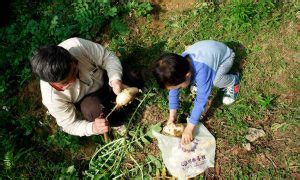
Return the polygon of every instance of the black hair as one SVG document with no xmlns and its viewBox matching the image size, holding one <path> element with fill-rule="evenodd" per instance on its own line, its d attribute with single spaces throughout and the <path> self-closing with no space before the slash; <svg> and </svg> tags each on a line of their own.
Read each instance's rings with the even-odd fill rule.
<svg viewBox="0 0 300 180">
<path fill-rule="evenodd" d="M 160 87 L 165 88 L 167 87 L 165 86 L 176 86 L 182 83 L 186 80 L 186 75 L 190 70 L 190 66 L 189 61 L 185 58 L 179 55 L 172 53 L 167 53 L 163 55 L 156 61 L 155 66 L 153 70 L 153 73 Z"/>
<path fill-rule="evenodd" d="M 65 49 L 59 46 L 55 45 L 49 45 L 51 46 L 47 46 L 39 48 L 34 55 L 31 60 L 31 69 L 38 77 L 47 82 L 58 82 L 63 80 L 67 77 L 69 73 L 71 68 L 71 64 L 73 60 L 73 56 Z"/>
</svg>

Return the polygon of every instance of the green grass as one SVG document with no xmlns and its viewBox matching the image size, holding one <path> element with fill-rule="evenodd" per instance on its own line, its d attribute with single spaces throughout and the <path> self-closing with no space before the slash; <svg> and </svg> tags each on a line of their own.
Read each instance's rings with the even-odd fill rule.
<svg viewBox="0 0 300 180">
<path fill-rule="evenodd" d="M 295 86 L 295 80 L 290 78 L 299 76 L 297 71 L 299 63 L 291 61 L 292 54 L 296 52 L 297 35 L 295 29 L 297 6 L 290 4 L 282 5 L 262 2 L 257 4 L 232 2 L 225 5 L 216 6 L 209 4 L 204 5 L 200 3 L 196 6 L 183 12 L 173 11 L 160 15 L 158 21 L 163 24 L 163 28 L 149 28 L 149 24 L 158 20 L 146 19 L 147 24 L 138 24 L 132 27 L 140 30 L 137 39 L 135 33 L 129 37 L 128 43 L 139 47 L 140 51 L 134 51 L 132 58 L 143 56 L 143 64 L 150 64 L 163 52 L 170 52 L 181 53 L 188 46 L 199 40 L 208 39 L 214 39 L 224 42 L 234 50 L 237 55 L 234 69 L 238 69 L 239 63 L 245 63 L 242 69 L 243 76 L 239 98 L 233 105 L 226 107 L 211 107 L 214 111 L 210 117 L 214 132 L 218 138 L 224 139 L 225 148 L 239 147 L 246 142 L 245 136 L 249 127 L 264 129 L 268 135 L 261 141 L 275 141 L 273 135 L 268 129 L 276 122 L 293 122 L 295 109 L 289 109 L 289 106 L 296 107 L 294 103 L 299 104 L 299 98 L 290 104 L 280 98 L 282 94 L 287 94 L 291 91 L 298 91 L 299 83 Z M 291 170 L 272 167 L 262 167 L 256 159 L 256 153 L 264 152 L 270 148 L 258 143 L 254 143 L 251 148 L 255 151 L 249 152 L 250 156 L 246 154 L 242 158 L 248 161 L 246 169 L 243 165 L 239 169 L 239 162 L 234 160 L 222 165 L 224 178 L 232 173 L 251 174 L 257 174 L 257 177 L 271 177 L 277 175 L 287 177 L 298 168 Z M 181 102 L 180 117 L 184 119 L 190 110 L 192 101 L 187 99 Z M 285 159 L 285 153 L 288 153 L 288 147 L 278 154 L 274 152 L 278 149 L 271 149 L 272 158 Z M 167 112 L 167 102 L 159 99 L 159 107 L 163 103 L 162 109 Z M 158 44 L 162 46 L 156 53 L 152 51 L 152 46 L 157 46 Z M 285 31 L 285 26 L 291 26 L 289 32 Z M 236 155 L 227 154 L 233 159 L 237 159 Z M 288 155 L 295 161 L 294 153 Z M 188 94 L 188 90 L 182 93 L 184 97 Z M 277 117 L 288 115 L 282 120 Z M 149 53 L 144 49 L 149 46 Z M 217 92 L 215 90 L 212 95 L 216 96 Z M 132 50 L 129 45 L 127 52 Z M 295 136 L 292 141 L 297 141 Z M 219 148 L 221 154 L 223 149 Z M 296 125 L 292 129 L 300 126 Z"/>
<path fill-rule="evenodd" d="M 121 16 L 115 19 L 111 19 L 114 23 L 110 25 L 112 31 L 108 33 L 98 32 L 93 29 L 93 34 L 89 33 L 89 28 L 83 28 L 77 27 L 79 32 L 88 38 L 89 36 L 107 44 L 120 55 L 120 59 L 132 69 L 138 69 L 145 73 L 145 93 L 151 91 L 131 120 L 131 136 L 126 140 L 128 148 L 121 152 L 122 160 L 118 170 L 111 172 L 112 168 L 100 169 L 109 173 L 102 178 L 112 178 L 111 174 L 122 175 L 127 178 L 140 177 L 148 178 L 157 174 L 162 175 L 164 170 L 160 156 L 152 147 L 157 145 L 148 133 L 153 121 L 139 123 L 146 106 L 158 106 L 163 117 L 167 118 L 168 108 L 167 91 L 161 90 L 150 75 L 150 68 L 154 60 L 164 52 L 182 53 L 186 47 L 200 40 L 212 39 L 224 42 L 235 51 L 236 55 L 234 70 L 238 70 L 241 63 L 242 78 L 239 99 L 232 106 L 224 106 L 220 104 L 222 93 L 214 88 L 211 97 L 212 103 L 205 118 L 217 140 L 217 161 L 221 169 L 221 174 L 215 176 L 240 179 L 275 177 L 291 178 L 291 173 L 299 172 L 299 152 L 295 151 L 299 137 L 295 130 L 299 127 L 299 87 L 299 63 L 292 58 L 298 50 L 296 24 L 300 21 L 296 17 L 296 13 L 299 9 L 299 4 L 289 3 L 273 3 L 268 1 L 250 2 L 233 1 L 228 3 L 215 4 L 199 2 L 185 11 L 169 11 L 152 15 L 147 12 L 152 9 L 147 5 L 127 4 L 126 8 L 132 5 L 137 13 L 135 17 Z M 102 136 L 96 136 L 89 138 L 80 138 L 71 136 L 57 130 L 54 120 L 44 115 L 45 111 L 41 105 L 37 95 L 25 97 L 20 102 L 18 97 L 8 99 L 7 103 L 12 107 L 16 107 L 13 112 L 1 110 L 0 117 L 7 120 L 12 119 L 12 126 L 2 121 L 0 125 L 8 128 L 0 128 L 0 137 L 4 139 L 1 144 L 6 146 L 1 151 L 1 167 L 0 176 L 13 178 L 28 177 L 66 177 L 87 176 L 87 172 L 93 176 L 97 170 L 97 166 L 88 166 L 92 153 L 88 152 L 86 146 L 91 148 L 93 153 L 97 144 L 102 148 L 104 143 Z M 248 142 L 245 138 L 249 127 L 264 129 L 267 136 L 251 144 L 252 148 L 251 152 L 247 152 L 240 147 L 243 143 Z M 192 102 L 187 89 L 182 91 L 181 106 L 179 113 L 180 120 L 184 121 L 192 107 Z M 54 33 L 57 41 L 62 38 L 63 29 L 52 16 L 52 21 L 57 29 Z M 28 73 L 25 67 L 20 76 L 20 84 L 25 86 Z M 79 8 L 76 16 L 79 23 L 85 23 L 83 16 L 80 12 L 84 10 Z M 95 159 L 100 164 L 107 160 L 105 156 L 98 155 Z M 23 49 L 20 56 L 29 55 L 29 50 Z M 41 45 L 36 38 L 31 47 Z M 27 153 L 24 149 L 29 143 L 32 148 Z M 260 159 L 262 153 L 268 153 L 268 158 Z M 0 86 L 0 93 L 6 91 L 6 86 Z M 107 4 L 109 11 L 114 14 L 114 8 Z M 136 140 L 144 134 L 148 135 L 145 139 Z M 62 16 L 56 9 L 58 20 Z M 108 159 L 109 163 L 114 163 L 113 159 Z M 42 129 L 42 133 L 38 133 L 37 129 Z M 0 79 L 1 83 L 6 81 L 6 79 Z M 129 111 L 130 114 L 134 113 L 134 109 Z M 66 33 L 72 30 L 68 27 Z M 201 174 L 198 179 L 204 178 Z M 125 12 L 120 9 L 120 14 Z M 47 19 L 51 16 L 46 14 Z"/>
</svg>

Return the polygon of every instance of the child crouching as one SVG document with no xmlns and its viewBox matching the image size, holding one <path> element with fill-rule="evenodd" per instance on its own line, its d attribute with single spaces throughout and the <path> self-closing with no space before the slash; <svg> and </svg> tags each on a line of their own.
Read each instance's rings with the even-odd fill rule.
<svg viewBox="0 0 300 180">
<path fill-rule="evenodd" d="M 194 102 L 194 106 L 189 118 L 189 120 L 182 136 L 182 143 L 186 144 L 191 142 L 193 138 L 193 134 L 195 127 L 199 122 L 201 115 L 208 100 L 209 95 L 213 86 L 220 88 L 224 88 L 225 92 L 223 99 L 223 103 L 227 105 L 231 104 L 236 100 L 239 89 L 239 74 L 228 74 L 233 64 L 235 53 L 223 43 L 211 40 L 203 40 L 205 41 L 200 41 L 190 46 L 180 55 L 172 53 L 165 54 L 160 57 L 156 63 L 153 71 L 158 83 L 161 87 L 169 90 L 169 118 L 167 124 L 175 122 L 177 117 L 177 110 L 179 107 L 179 89 L 188 87 L 190 85 L 195 85 L 197 90 L 196 98 Z"/>
</svg>

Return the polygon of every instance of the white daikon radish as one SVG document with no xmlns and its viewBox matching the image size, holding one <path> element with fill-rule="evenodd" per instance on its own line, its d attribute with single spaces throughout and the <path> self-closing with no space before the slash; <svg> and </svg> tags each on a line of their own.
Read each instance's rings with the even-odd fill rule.
<svg viewBox="0 0 300 180">
<path fill-rule="evenodd" d="M 121 93 L 117 95 L 116 99 L 117 107 L 121 107 L 128 104 L 129 103 L 133 100 L 134 100 L 134 99 L 139 91 L 139 89 L 134 87 L 130 87 L 125 89 L 121 92 Z"/>
<path fill-rule="evenodd" d="M 178 124 L 169 124 L 164 127 L 162 131 L 164 133 L 167 135 L 173 136 L 176 137 L 181 137 L 183 133 L 185 128 L 185 124 L 180 124 L 180 123 Z"/>
</svg>

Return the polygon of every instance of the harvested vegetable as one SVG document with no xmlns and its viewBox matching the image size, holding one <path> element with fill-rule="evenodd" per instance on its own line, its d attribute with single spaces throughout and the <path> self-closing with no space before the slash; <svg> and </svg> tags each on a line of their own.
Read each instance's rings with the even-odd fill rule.
<svg viewBox="0 0 300 180">
<path fill-rule="evenodd" d="M 129 87 L 129 88 L 124 89 L 121 93 L 117 95 L 116 99 L 117 107 L 121 107 L 128 104 L 129 103 L 133 100 L 134 100 L 134 99 L 140 90 L 137 88 L 133 87 Z"/>
<path fill-rule="evenodd" d="M 108 119 L 108 118 L 117 108 L 121 108 L 122 106 L 126 105 L 132 101 L 136 97 L 137 93 L 141 91 L 137 88 L 133 87 L 129 87 L 125 89 L 121 92 L 121 93 L 117 95 L 116 100 L 116 104 L 114 108 L 107 114 L 106 119 Z M 104 133 L 104 137 L 106 144 L 108 141 L 108 137 L 107 133 Z"/>
<path fill-rule="evenodd" d="M 171 123 L 173 124 L 169 124 L 164 127 L 162 131 L 164 134 L 176 137 L 181 137 L 183 133 L 185 128 L 185 124 L 175 124 Z"/>
</svg>

